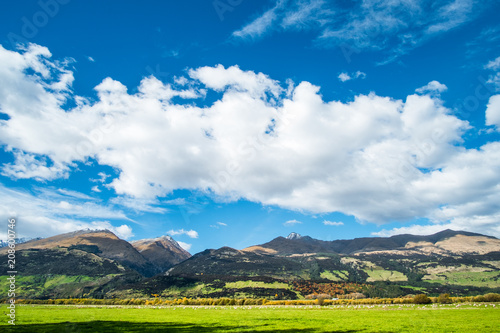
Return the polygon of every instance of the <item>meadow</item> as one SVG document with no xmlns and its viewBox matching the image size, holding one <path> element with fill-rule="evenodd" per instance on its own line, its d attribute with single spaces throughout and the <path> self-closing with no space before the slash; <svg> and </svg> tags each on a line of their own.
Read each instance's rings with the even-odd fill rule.
<svg viewBox="0 0 500 333">
<path fill-rule="evenodd" d="M 492 303 L 440 304 L 418 305 L 411 304 L 391 305 L 367 305 L 295 306 L 140 306 L 54 305 L 18 305 L 16 309 L 16 326 L 7 325 L 7 309 L 5 305 L 0 306 L 3 317 L 0 323 L 0 331 L 5 332 L 149 332 L 309 332 L 500 332 L 500 305 Z"/>
</svg>

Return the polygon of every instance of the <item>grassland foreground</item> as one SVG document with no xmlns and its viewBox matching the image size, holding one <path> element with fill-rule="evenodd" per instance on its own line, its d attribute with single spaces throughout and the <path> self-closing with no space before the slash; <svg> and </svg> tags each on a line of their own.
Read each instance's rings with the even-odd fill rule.
<svg viewBox="0 0 500 333">
<path fill-rule="evenodd" d="M 1 331 L 6 332 L 159 332 L 165 331 L 180 332 L 500 332 L 500 303 L 462 303 L 460 304 L 433 304 L 425 305 L 403 304 L 357 305 L 333 305 L 321 307 L 317 305 L 269 306 L 177 306 L 111 305 L 20 305 L 18 309 L 18 320 L 15 327 L 8 325 L 6 320 L 0 321 Z M 0 310 L 5 316 L 7 306 L 1 305 Z"/>
</svg>

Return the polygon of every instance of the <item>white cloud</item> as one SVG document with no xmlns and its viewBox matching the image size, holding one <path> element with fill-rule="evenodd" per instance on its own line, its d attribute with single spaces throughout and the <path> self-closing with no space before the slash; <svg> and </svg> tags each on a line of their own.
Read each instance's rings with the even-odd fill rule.
<svg viewBox="0 0 500 333">
<path fill-rule="evenodd" d="M 99 192 L 97 193 L 101 192 L 101 191 L 97 185 L 94 186 L 90 189 L 95 192 Z"/>
<path fill-rule="evenodd" d="M 491 75 L 490 75 L 487 81 L 487 83 L 493 84 L 495 87 L 496 91 L 500 91 L 500 72 L 495 73 L 497 74 Z"/>
<path fill-rule="evenodd" d="M 449 224 L 444 225 L 438 224 L 432 225 L 414 225 L 406 227 L 395 228 L 390 230 L 386 230 L 384 229 L 378 232 L 373 232 L 372 234 L 373 236 L 388 237 L 396 235 L 404 234 L 421 235 L 429 235 L 448 229 L 452 229 L 453 231 L 453 226 Z"/>
<path fill-rule="evenodd" d="M 365 73 L 360 71 L 356 71 L 355 73 L 349 74 L 345 72 L 342 72 L 338 77 L 340 81 L 345 82 L 350 80 L 359 78 L 363 79 L 366 78 L 366 74 Z"/>
<path fill-rule="evenodd" d="M 442 84 L 439 82 L 434 80 L 430 82 L 426 85 L 422 87 L 416 89 L 415 92 L 422 94 L 429 93 L 436 93 L 438 94 L 447 90 L 448 89 L 446 85 Z"/>
<path fill-rule="evenodd" d="M 283 1 L 278 1 L 278 5 L 275 7 L 265 12 L 259 17 L 249 24 L 245 26 L 240 30 L 233 32 L 233 36 L 243 38 L 254 38 L 261 37 L 268 29 L 272 27 L 273 24 L 276 19 L 276 9 L 280 6 Z"/>
<path fill-rule="evenodd" d="M 17 151 L 14 151 L 15 163 L 4 163 L 2 171 L 2 175 L 9 177 L 20 179 L 27 179 L 32 178 L 38 180 L 51 180 L 59 178 L 67 178 L 69 169 L 68 166 L 61 163 L 55 163 L 51 166 L 47 165 L 47 160 L 34 154 Z"/>
<path fill-rule="evenodd" d="M 61 188 L 59 188 L 58 190 L 57 188 L 57 193 L 68 197 L 71 199 L 81 199 L 89 201 L 96 201 L 97 199 L 80 192 L 75 191 Z"/>
<path fill-rule="evenodd" d="M 86 58 L 91 62 L 95 62 L 95 59 L 93 57 L 89 56 Z"/>
<path fill-rule="evenodd" d="M 107 181 L 105 180 L 111 176 L 103 172 L 99 172 L 98 174 L 99 178 L 97 179 L 88 179 L 92 182 L 95 182 L 104 183 Z"/>
<path fill-rule="evenodd" d="M 177 230 L 171 230 L 166 233 L 172 236 L 178 235 L 182 235 L 184 234 L 191 238 L 198 238 L 198 232 L 197 232 L 194 230 L 188 230 L 181 229 Z"/>
<path fill-rule="evenodd" d="M 490 97 L 487 107 L 486 112 L 486 125 L 491 126 L 496 126 L 497 131 L 500 131 L 500 95 L 495 95 Z"/>
<path fill-rule="evenodd" d="M 487 83 L 489 83 L 495 86 L 496 91 L 500 91 L 500 57 L 497 57 L 497 58 L 491 61 L 486 65 L 484 66 L 486 70 L 487 69 L 495 71 L 496 72 L 488 77 Z"/>
<path fill-rule="evenodd" d="M 364 79 L 366 78 L 366 73 L 360 71 L 356 71 L 356 72 L 354 76 L 355 78 L 359 78 Z"/>
<path fill-rule="evenodd" d="M 233 37 L 248 40 L 260 38 L 272 32 L 310 30 L 316 34 L 315 42 L 325 46 L 339 46 L 358 50 L 363 49 L 388 49 L 393 55 L 391 60 L 433 37 L 458 27 L 469 21 L 473 20 L 488 4 L 482 3 L 472 0 L 444 0 L 400 1 L 384 0 L 380 1 L 366 0 L 351 2 L 336 3 L 331 1 L 319 0 L 292 0 L 288 1 L 277 1 L 275 6 L 265 11 L 251 22 L 233 33 Z"/>
<path fill-rule="evenodd" d="M 92 222 L 89 228 L 89 229 L 96 230 L 109 230 L 114 233 L 114 234 L 120 238 L 124 239 L 128 239 L 134 236 L 133 232 L 131 227 L 127 225 L 121 225 L 117 227 L 113 226 L 113 225 L 106 221 L 102 221 L 98 222 Z"/>
<path fill-rule="evenodd" d="M 329 226 L 341 226 L 345 224 L 342 222 L 338 222 L 326 221 L 327 220 L 323 221 L 323 224 Z"/>
<path fill-rule="evenodd" d="M 487 69 L 496 70 L 494 71 L 500 70 L 500 56 L 495 59 L 489 62 L 488 63 L 485 67 Z"/>
<path fill-rule="evenodd" d="M 382 229 L 381 231 L 372 233 L 372 235 L 377 236 L 386 237 L 401 234 L 428 235 L 436 233 L 447 229 L 459 231 L 460 230 L 495 236 L 500 238 L 500 226 L 498 222 L 500 218 L 500 214 L 498 213 L 488 216 L 476 216 L 470 217 L 454 218 L 449 222 L 442 223 L 440 222 L 435 222 L 434 224 L 422 225 L 415 224 L 408 226 L 390 229 L 391 230 Z"/>
<path fill-rule="evenodd" d="M 493 203 L 500 183 L 499 162 L 500 148 L 498 142 L 491 142 L 475 149 L 462 147 L 463 135 L 471 126 L 451 113 L 438 94 L 410 95 L 403 100 L 371 94 L 355 96 L 351 102 L 324 101 L 317 87 L 308 82 L 282 84 L 266 75 L 233 67 L 214 66 L 190 70 L 186 89 L 179 90 L 152 77 L 143 79 L 135 94 L 129 94 L 124 84 L 107 77 L 96 89 L 98 96 L 96 101 L 51 90 L 48 86 L 54 66 L 47 58 L 50 51 L 33 45 L 30 51 L 18 53 L 0 49 L 0 108 L 11 118 L 0 121 L 0 143 L 18 160 L 3 166 L 3 172 L 13 178 L 53 179 L 66 177 L 90 158 L 100 165 L 112 167 L 118 175 L 105 185 L 119 195 L 113 202 L 138 211 L 163 212 L 161 197 L 180 189 L 193 190 L 210 196 L 214 199 L 229 202 L 242 198 L 265 205 L 274 205 L 299 211 L 317 213 L 340 212 L 351 215 L 364 222 L 382 223 L 427 218 L 442 223 L 460 218 L 472 228 L 483 226 L 484 220 L 494 217 Z M 202 96 L 205 89 L 214 90 L 218 96 L 203 107 L 190 103 L 190 99 Z M 61 100 L 73 98 L 80 103 L 75 108 L 63 109 Z M 487 110 L 487 121 L 494 123 L 496 98 Z M 39 72 L 37 80 L 23 72 L 31 66 Z M 52 201 L 74 203 L 67 195 Z M 189 99 L 187 103 L 171 101 L 174 96 Z M 95 203 L 79 204 L 87 212 Z M 442 92 L 445 86 L 436 83 L 430 86 Z M 447 209 L 453 209 L 456 215 L 451 215 Z M 470 203 L 478 203 L 472 210 Z"/>
<path fill-rule="evenodd" d="M 188 203 L 185 198 L 175 198 L 177 199 L 168 200 L 163 202 L 164 204 L 171 205 L 180 206 L 187 205 Z"/>
<path fill-rule="evenodd" d="M 123 238 L 131 237 L 132 229 L 126 225 L 115 227 L 106 220 L 110 219 L 117 220 L 130 220 L 123 212 L 98 203 L 96 199 L 87 200 L 85 194 L 67 190 L 54 190 L 49 188 L 41 189 L 36 189 L 34 194 L 24 190 L 9 189 L 0 183 L 0 219 L 5 220 L 13 217 L 17 217 L 17 232 L 20 237 L 47 237 L 62 233 L 84 229 L 107 228 Z M 0 231 L 0 239 L 5 239 L 5 234 Z"/>
<path fill-rule="evenodd" d="M 122 206 L 135 211 L 136 212 L 144 212 L 164 214 L 164 213 L 168 212 L 168 209 L 158 206 L 161 204 L 159 200 L 154 198 L 136 198 L 129 196 L 118 196 L 110 200 L 113 204 Z"/>
<path fill-rule="evenodd" d="M 81 206 L 75 206 L 71 204 L 66 201 L 60 201 L 60 203 L 58 205 L 59 208 L 66 209 L 81 209 Z"/>
<path fill-rule="evenodd" d="M 470 16 L 473 16 L 473 12 L 476 8 L 473 0 L 455 0 L 450 2 L 441 2 L 442 5 L 438 7 L 435 18 L 435 21 L 430 24 L 426 29 L 426 33 L 434 34 L 435 33 L 444 32 L 454 28 L 470 20 Z"/>
<path fill-rule="evenodd" d="M 216 224 L 212 225 L 209 226 L 212 228 L 219 229 L 222 225 L 222 227 L 226 227 L 227 225 L 226 223 L 220 222 L 216 222 Z"/>
<path fill-rule="evenodd" d="M 321 27 L 333 19 L 333 12 L 327 8 L 325 1 L 321 0 L 292 1 L 282 0 L 277 0 L 275 6 L 267 10 L 251 22 L 233 33 L 234 37 L 245 39 L 254 39 L 262 37 L 267 33 L 273 30 L 301 30 Z"/>
<path fill-rule="evenodd" d="M 350 75 L 344 72 L 342 72 L 338 77 L 340 81 L 344 82 L 352 79 Z"/>
<path fill-rule="evenodd" d="M 181 241 L 176 241 L 184 250 L 189 251 L 191 249 L 192 245 L 193 244 L 189 244 Z"/>
<path fill-rule="evenodd" d="M 200 81 L 207 87 L 218 91 L 222 91 L 228 89 L 240 92 L 246 92 L 251 96 L 255 98 L 264 97 L 266 92 L 270 92 L 276 98 L 282 91 L 282 89 L 277 81 L 271 79 L 262 73 L 257 73 L 250 71 L 243 71 L 237 66 L 232 66 L 226 69 L 223 65 L 218 65 L 215 67 L 208 67 L 208 66 L 190 70 L 188 75 L 192 78 Z"/>
<path fill-rule="evenodd" d="M 292 226 L 298 224 L 302 224 L 302 222 L 297 220 L 290 220 L 283 223 L 284 226 Z"/>
</svg>

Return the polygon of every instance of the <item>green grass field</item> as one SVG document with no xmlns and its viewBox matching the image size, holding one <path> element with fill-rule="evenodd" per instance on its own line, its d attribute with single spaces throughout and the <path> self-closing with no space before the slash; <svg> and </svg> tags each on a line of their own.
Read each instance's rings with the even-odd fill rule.
<svg viewBox="0 0 500 333">
<path fill-rule="evenodd" d="M 340 306 L 320 307 L 316 306 L 254 307 L 191 307 L 187 306 L 161 307 L 141 306 L 143 307 L 113 306 L 18 305 L 16 309 L 16 327 L 7 325 L 6 305 L 0 307 L 3 317 L 0 323 L 0 331 L 5 332 L 140 332 L 327 332 L 500 332 L 500 305 L 485 304 L 467 305 L 463 304 L 459 305 L 432 305 L 422 306 L 412 305 Z"/>
<path fill-rule="evenodd" d="M 493 288 L 498 287 L 499 284 L 498 279 L 500 275 L 499 271 L 466 272 L 468 271 L 461 272 L 459 271 L 457 272 L 445 272 L 438 275 L 428 275 L 423 278 L 424 281 L 428 280 L 428 282 L 437 283 L 451 284 L 458 285 L 463 285 L 465 286 L 470 285 L 478 287 L 488 287 Z"/>
<path fill-rule="evenodd" d="M 364 271 L 369 275 L 369 277 L 366 282 L 383 281 L 407 281 L 408 279 L 403 273 L 396 271 L 392 271 L 381 269 L 380 269 L 368 270 L 368 269 Z"/>
</svg>

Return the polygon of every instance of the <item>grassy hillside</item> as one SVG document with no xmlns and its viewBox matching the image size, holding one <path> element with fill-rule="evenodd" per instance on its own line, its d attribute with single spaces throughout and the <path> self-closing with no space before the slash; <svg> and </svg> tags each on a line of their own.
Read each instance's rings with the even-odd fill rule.
<svg viewBox="0 0 500 333">
<path fill-rule="evenodd" d="M 74 275 L 101 276 L 111 274 L 118 274 L 131 271 L 115 261 L 100 257 L 96 254 L 75 248 L 56 248 L 54 249 L 33 249 L 21 250 L 16 252 L 16 265 L 17 271 L 22 272 L 22 276 L 39 274 L 44 275 L 52 274 L 61 275 Z"/>
</svg>

